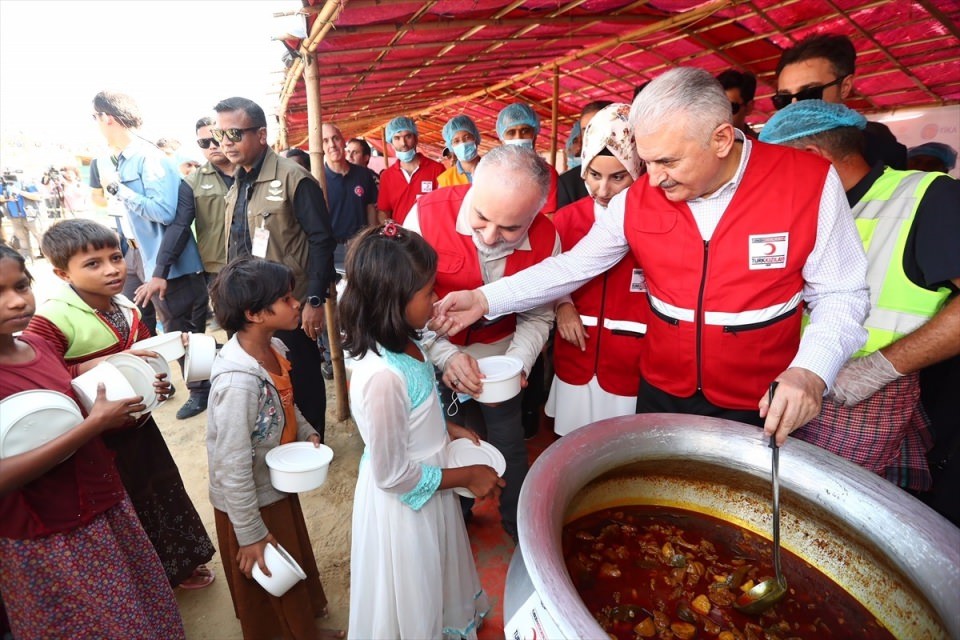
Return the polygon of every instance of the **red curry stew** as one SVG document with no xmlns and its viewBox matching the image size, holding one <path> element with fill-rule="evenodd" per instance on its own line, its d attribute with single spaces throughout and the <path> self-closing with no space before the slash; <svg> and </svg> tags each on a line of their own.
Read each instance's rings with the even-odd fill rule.
<svg viewBox="0 0 960 640">
<path fill-rule="evenodd" d="M 612 640 L 715 638 L 720 640 L 833 639 L 881 639 L 894 638 L 858 601 L 812 566 L 784 549 L 782 553 L 783 570 L 789 585 L 788 596 L 760 616 L 749 616 L 732 608 L 737 597 L 756 584 L 773 576 L 771 542 L 734 525 L 702 514 L 660 507 L 636 506 L 599 511 L 568 524 L 563 530 L 563 548 L 567 569 L 585 604 Z"/>
</svg>

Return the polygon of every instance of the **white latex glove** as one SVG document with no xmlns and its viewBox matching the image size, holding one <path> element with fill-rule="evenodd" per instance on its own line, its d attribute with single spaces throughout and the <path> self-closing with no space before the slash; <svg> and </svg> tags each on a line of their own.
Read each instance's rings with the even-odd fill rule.
<svg viewBox="0 0 960 640">
<path fill-rule="evenodd" d="M 829 395 L 834 400 L 847 406 L 853 406 L 865 400 L 884 387 L 902 376 L 879 350 L 864 357 L 851 359 L 840 370 Z"/>
</svg>

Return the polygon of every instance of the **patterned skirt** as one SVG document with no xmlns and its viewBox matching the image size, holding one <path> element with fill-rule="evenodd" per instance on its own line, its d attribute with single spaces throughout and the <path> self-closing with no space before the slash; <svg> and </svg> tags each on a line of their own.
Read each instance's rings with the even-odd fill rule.
<svg viewBox="0 0 960 640">
<path fill-rule="evenodd" d="M 142 529 L 130 501 L 125 500 L 98 516 L 89 523 L 71 531 L 30 540 L 0 539 L 0 586 L 13 634 L 17 640 L 114 640 L 175 640 L 185 637 L 177 603 L 154 550 Z"/>
<path fill-rule="evenodd" d="M 159 557 L 170 584 L 176 586 L 189 577 L 197 566 L 210 560 L 216 551 L 185 488 L 177 466 L 154 419 L 149 416 L 140 427 L 107 433 L 103 440 L 116 455 L 115 464 L 142 526 Z"/>
</svg>

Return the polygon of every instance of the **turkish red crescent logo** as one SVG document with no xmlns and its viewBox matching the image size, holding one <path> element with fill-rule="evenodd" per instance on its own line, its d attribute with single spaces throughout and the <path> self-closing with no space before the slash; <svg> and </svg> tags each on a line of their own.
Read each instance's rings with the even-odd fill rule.
<svg viewBox="0 0 960 640">
<path fill-rule="evenodd" d="M 358 197 L 362 197 L 364 193 L 363 187 L 359 185 L 358 185 L 354 187 L 354 192 Z"/>
<path fill-rule="evenodd" d="M 766 243 L 765 245 L 768 249 L 766 250 L 765 255 L 773 255 L 776 250 L 776 246 L 772 243 Z"/>
</svg>

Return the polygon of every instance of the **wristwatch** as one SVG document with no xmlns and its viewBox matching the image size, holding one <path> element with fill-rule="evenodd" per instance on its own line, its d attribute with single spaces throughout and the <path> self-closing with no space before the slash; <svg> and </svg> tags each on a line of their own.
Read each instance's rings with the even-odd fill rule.
<svg viewBox="0 0 960 640">
<path fill-rule="evenodd" d="M 322 306 L 323 302 L 322 298 L 320 296 L 312 295 L 313 296 L 308 296 L 307 300 L 311 307 L 318 308 Z"/>
<path fill-rule="evenodd" d="M 105 190 L 111 195 L 116 196 L 118 192 L 119 188 L 119 182 L 113 182 L 105 186 Z"/>
</svg>

